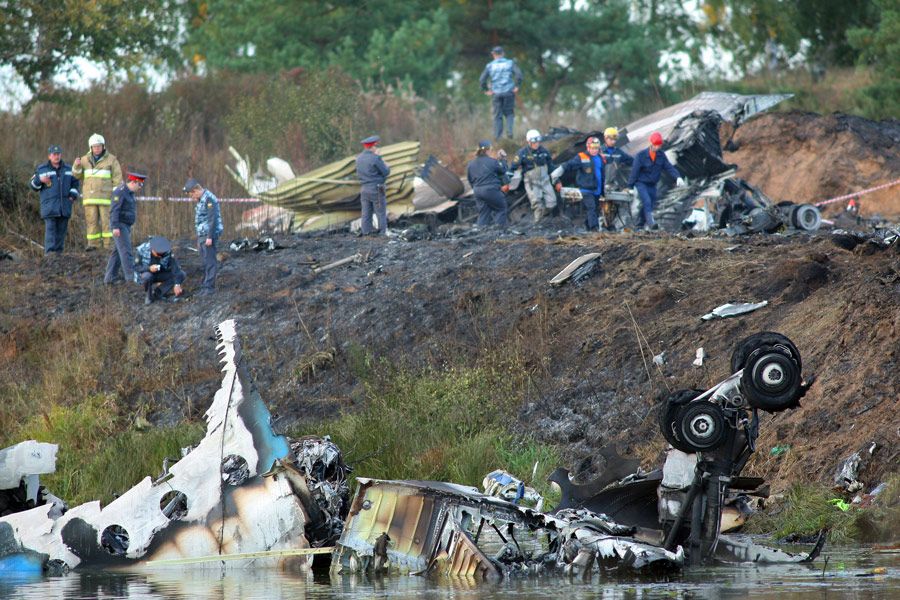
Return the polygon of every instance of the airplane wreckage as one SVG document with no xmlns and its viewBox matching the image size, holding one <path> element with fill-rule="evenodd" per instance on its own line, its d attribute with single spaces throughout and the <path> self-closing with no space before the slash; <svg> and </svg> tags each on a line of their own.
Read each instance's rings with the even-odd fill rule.
<svg viewBox="0 0 900 600">
<path fill-rule="evenodd" d="M 760 190 L 737 176 L 738 165 L 724 163 L 722 148 L 731 146 L 734 131 L 751 117 L 789 98 L 790 94 L 744 95 L 721 92 L 703 92 L 695 97 L 648 115 L 621 128 L 617 145 L 632 155 L 646 147 L 651 133 L 658 130 L 665 138 L 664 152 L 690 183 L 679 189 L 666 173 L 661 180 L 657 219 L 664 229 L 705 231 L 719 229 L 730 235 L 787 230 L 815 231 L 821 226 L 821 214 L 814 205 L 772 200 Z M 266 164 L 269 175 L 260 170 L 251 176 L 248 161 L 232 148 L 236 168 L 227 167 L 237 182 L 265 204 L 245 212 L 241 227 L 299 232 L 344 227 L 359 218 L 358 183 L 355 178 L 355 157 L 350 156 L 297 177 L 283 159 L 270 158 Z M 475 203 L 470 186 L 431 155 L 420 167 L 416 163 L 420 147 L 418 142 L 409 141 L 385 146 L 380 152 L 392 170 L 386 184 L 389 220 L 426 214 L 451 219 L 474 214 L 470 207 Z M 632 190 L 624 189 L 630 167 L 612 162 L 607 168 L 606 199 L 601 202 L 606 230 L 632 229 L 640 204 Z M 585 140 L 591 136 L 602 137 L 602 131 L 582 132 L 566 128 L 552 128 L 542 140 L 558 165 L 584 150 Z M 525 201 L 520 172 L 510 172 L 511 188 L 509 203 L 513 209 Z M 574 174 L 563 175 L 563 199 L 580 201 L 580 192 L 574 186 Z M 561 210 L 569 212 L 580 210 L 578 204 L 563 203 Z M 723 145 L 721 132 L 728 136 Z"/>
<path fill-rule="evenodd" d="M 0 572 L 60 574 L 75 569 L 151 570 L 165 568 L 329 568 L 334 572 L 394 572 L 491 580 L 521 574 L 556 573 L 587 578 L 598 572 L 657 573 L 703 563 L 810 563 L 825 543 L 823 534 L 810 553 L 793 555 L 721 532 L 742 521 L 740 506 L 750 494 L 767 495 L 762 480 L 739 474 L 755 448 L 759 425 L 758 411 L 779 412 L 796 406 L 810 384 L 801 379 L 801 357 L 793 342 L 778 333 L 763 332 L 745 339 L 733 352 L 730 376 L 708 390 L 685 390 L 670 395 L 659 407 L 660 431 L 672 446 L 662 468 L 645 472 L 610 449 L 603 451 L 608 467 L 596 481 L 581 485 L 572 482 L 566 470 L 558 469 L 549 479 L 561 486 L 562 500 L 554 512 L 541 512 L 543 498 L 503 470 L 486 476 L 484 490 L 446 482 L 377 480 L 358 477 L 356 495 L 350 500 L 349 472 L 339 448 L 326 436 L 291 440 L 272 431 L 269 414 L 245 367 L 233 319 L 216 328 L 225 377 L 206 414 L 207 428 L 204 438 L 155 479 L 148 477 L 105 506 L 96 501 L 70 508 L 40 485 L 38 475 L 54 472 L 56 445 L 27 441 L 0 452 Z"/>
</svg>

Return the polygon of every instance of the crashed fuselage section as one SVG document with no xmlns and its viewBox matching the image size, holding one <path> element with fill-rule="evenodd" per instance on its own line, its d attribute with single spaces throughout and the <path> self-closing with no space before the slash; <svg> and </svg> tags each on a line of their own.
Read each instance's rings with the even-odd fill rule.
<svg viewBox="0 0 900 600">
<path fill-rule="evenodd" d="M 414 481 L 389 481 L 361 479 L 343 533 L 338 541 L 332 565 L 333 571 L 377 573 L 392 570 L 404 573 L 491 580 L 517 575 L 532 575 L 557 572 L 589 577 L 596 568 L 641 572 L 676 569 L 684 563 L 681 549 L 670 551 L 635 539 L 633 527 L 620 525 L 585 510 L 549 515 L 482 493 L 475 488 L 440 482 Z"/>
<path fill-rule="evenodd" d="M 94 500 L 61 513 L 51 501 L 0 518 L 0 561 L 29 557 L 29 566 L 53 573 L 81 567 L 134 567 L 171 564 L 207 564 L 239 566 L 249 561 L 258 566 L 280 564 L 289 554 L 304 562 L 310 554 L 310 539 L 318 545 L 329 545 L 340 533 L 342 501 L 334 497 L 347 494 L 339 454 L 335 455 L 326 440 L 306 441 L 292 451 L 288 439 L 271 430 L 270 415 L 244 367 L 233 320 L 220 323 L 217 332 L 224 376 L 222 384 L 206 414 L 207 428 L 204 438 L 156 480 L 148 477 L 105 506 Z M 308 481 L 306 499 L 295 492 L 296 476 Z M 326 507 L 315 512 L 319 521 L 310 518 L 309 506 L 320 506 Z M 217 561 L 223 557 L 233 558 L 253 554 L 246 560 Z M 305 535 L 312 528 L 317 536 Z"/>
</svg>

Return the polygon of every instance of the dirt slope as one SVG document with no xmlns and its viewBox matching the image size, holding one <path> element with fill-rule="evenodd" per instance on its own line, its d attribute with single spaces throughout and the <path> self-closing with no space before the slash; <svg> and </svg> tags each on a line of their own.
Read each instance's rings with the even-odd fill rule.
<svg viewBox="0 0 900 600">
<path fill-rule="evenodd" d="M 900 179 L 900 120 L 890 120 L 877 122 L 845 114 L 820 115 L 813 113 L 789 112 L 762 114 L 738 128 L 732 140 L 734 151 L 724 153 L 725 162 L 738 164 L 738 175 L 759 187 L 773 199 L 811 203 L 858 191 Z M 886 218 L 900 218 L 900 185 L 862 196 L 861 213 L 865 216 L 879 215 Z M 828 213 L 843 209 L 847 202 L 838 202 L 829 208 Z"/>
<path fill-rule="evenodd" d="M 222 269 L 220 294 L 173 305 L 143 307 L 139 289 L 101 286 L 103 260 L 96 255 L 72 254 L 53 260 L 28 259 L 0 264 L 0 286 L 17 290 L 16 301 L 4 307 L 4 355 L 28 350 L 15 347 L 16 332 L 80 318 L 89 307 L 99 304 L 126 318 L 125 330 L 109 333 L 142 340 L 178 369 L 170 391 L 148 393 L 141 385 L 98 380 L 99 390 L 118 390 L 130 406 L 149 406 L 151 421 L 164 423 L 204 412 L 219 382 L 212 328 L 224 318 L 237 317 L 248 365 L 281 427 L 350 410 L 365 399 L 348 366 L 353 345 L 410 364 L 436 364 L 461 356 L 472 356 L 484 345 L 523 348 L 535 382 L 535 394 L 524 399 L 520 422 L 511 426 L 560 445 L 572 470 L 589 473 L 598 467 L 590 458 L 595 449 L 614 440 L 649 466 L 659 460 L 664 444 L 655 426 L 654 400 L 668 389 L 709 386 L 726 376 L 732 345 L 741 338 L 759 330 L 783 331 L 801 349 L 805 372 L 820 377 L 800 409 L 763 419 L 761 445 L 750 471 L 772 477 L 777 490 L 796 480 L 829 480 L 840 459 L 873 441 L 878 446 L 861 479 L 874 483 L 898 464 L 900 399 L 900 255 L 893 250 L 859 255 L 832 246 L 827 236 L 761 237 L 746 239 L 687 239 L 661 234 L 565 236 L 557 233 L 561 221 L 523 236 L 484 233 L 416 242 L 360 239 L 345 234 L 281 240 L 292 247 L 271 254 L 229 253 Z M 594 250 L 603 254 L 603 268 L 582 283 L 551 289 L 547 280 L 577 256 Z M 769 300 L 770 306 L 740 318 L 706 322 L 698 317 L 724 302 Z M 338 352 L 333 368 L 319 369 L 311 381 L 301 381 L 296 370 L 305 356 L 333 347 Z M 357 252 L 367 255 L 367 261 L 314 275 L 308 263 L 324 264 Z M 180 250 L 192 282 L 201 269 L 196 254 Z M 645 360 L 664 351 L 667 359 L 659 372 L 645 370 Z M 709 356 L 702 369 L 691 366 L 696 348 L 703 346 Z M 635 324 L 650 343 L 642 355 Z M 779 458 L 768 453 L 775 445 L 791 445 Z"/>
</svg>

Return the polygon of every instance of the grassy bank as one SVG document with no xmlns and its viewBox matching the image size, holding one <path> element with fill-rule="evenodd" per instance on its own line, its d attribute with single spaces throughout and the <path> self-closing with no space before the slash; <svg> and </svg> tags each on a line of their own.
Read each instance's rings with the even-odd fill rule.
<svg viewBox="0 0 900 600">
<path fill-rule="evenodd" d="M 897 541 L 900 537 L 900 476 L 894 475 L 885 482 L 885 486 L 870 505 L 863 507 L 854 504 L 844 505 L 845 511 L 839 505 L 844 498 L 833 490 L 821 485 L 795 485 L 781 499 L 773 501 L 765 513 L 753 517 L 747 525 L 747 531 L 751 533 L 770 533 L 778 538 L 794 535 L 811 535 L 822 529 L 828 529 L 829 542 L 836 543 Z"/>
<path fill-rule="evenodd" d="M 545 478 L 560 463 L 556 448 L 535 442 L 529 435 L 516 430 L 516 415 L 523 399 L 530 394 L 531 379 L 521 355 L 516 352 L 488 352 L 472 366 L 465 366 L 461 360 L 457 364 L 415 369 L 402 366 L 355 349 L 350 362 L 355 375 L 364 383 L 367 401 L 360 409 L 347 411 L 335 420 L 315 423 L 292 432 L 296 434 L 329 434 L 345 453 L 356 474 L 373 478 L 442 480 L 480 487 L 485 475 L 498 467 L 508 470 L 546 495 L 550 492 Z"/>
</svg>

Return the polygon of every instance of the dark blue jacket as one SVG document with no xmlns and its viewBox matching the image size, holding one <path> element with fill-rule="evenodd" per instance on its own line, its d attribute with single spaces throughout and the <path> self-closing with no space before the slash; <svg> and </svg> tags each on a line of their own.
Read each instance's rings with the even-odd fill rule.
<svg viewBox="0 0 900 600">
<path fill-rule="evenodd" d="M 40 192 L 40 215 L 42 219 L 63 217 L 67 218 L 71 217 L 73 202 L 77 200 L 80 194 L 80 182 L 72 175 L 72 167 L 61 160 L 58 168 L 54 168 L 49 160 L 37 166 L 30 184 L 33 189 Z M 51 182 L 48 186 L 40 181 L 41 176 L 50 176 Z"/>
<path fill-rule="evenodd" d="M 136 220 L 136 201 L 133 192 L 123 183 L 116 187 L 113 191 L 111 196 L 110 225 L 111 229 L 121 228 L 121 226 L 133 226 Z"/>
<path fill-rule="evenodd" d="M 522 148 L 518 151 L 513 163 L 512 168 L 514 170 L 519 166 L 521 166 L 523 174 L 538 166 L 546 165 L 549 173 L 554 170 L 552 158 L 548 150 L 540 144 L 535 151 L 529 145 Z"/>
<path fill-rule="evenodd" d="M 580 152 L 574 157 L 562 165 L 564 171 L 576 171 L 576 185 L 584 192 L 590 193 L 599 196 L 604 195 L 604 170 L 605 168 L 603 159 L 600 155 L 592 156 L 585 152 Z"/>
<path fill-rule="evenodd" d="M 626 165 L 633 165 L 634 161 L 633 157 L 617 147 L 610 147 L 604 145 L 599 152 L 606 158 L 606 163 L 618 163 Z"/>
<path fill-rule="evenodd" d="M 467 167 L 467 178 L 473 189 L 481 188 L 498 189 L 506 183 L 506 167 L 505 163 L 486 155 L 481 155 L 470 161 Z"/>
<path fill-rule="evenodd" d="M 362 186 L 380 185 L 384 185 L 387 177 L 390 173 L 390 169 L 383 160 L 382 157 L 369 150 L 365 150 L 356 157 L 356 165 L 357 175 Z"/>
<path fill-rule="evenodd" d="M 682 176 L 669 161 L 664 152 L 660 151 L 656 151 L 656 160 L 651 162 L 649 149 L 644 149 L 635 156 L 634 162 L 628 182 L 627 187 L 632 188 L 637 182 L 649 186 L 656 186 L 664 169 L 674 180 Z"/>
</svg>

